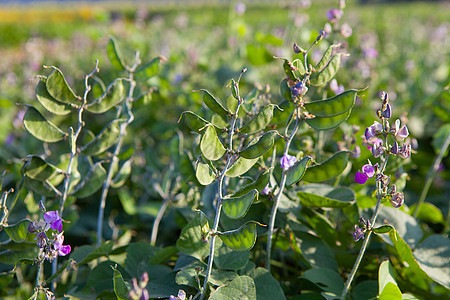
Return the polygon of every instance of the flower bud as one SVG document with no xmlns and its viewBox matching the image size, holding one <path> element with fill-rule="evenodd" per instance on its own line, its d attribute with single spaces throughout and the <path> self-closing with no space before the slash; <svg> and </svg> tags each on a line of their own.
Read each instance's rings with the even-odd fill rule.
<svg viewBox="0 0 450 300">
<path fill-rule="evenodd" d="M 356 225 L 355 225 L 354 229 L 353 238 L 356 243 L 359 239 L 364 239 L 364 231 Z"/>
<path fill-rule="evenodd" d="M 391 195 L 396 193 L 397 191 L 396 185 L 394 183 L 389 190 L 388 193 L 388 194 L 392 194 Z"/>
<path fill-rule="evenodd" d="M 397 154 L 399 149 L 399 145 L 398 145 L 397 141 L 395 141 L 393 146 L 391 147 L 390 152 L 395 155 Z"/>
<path fill-rule="evenodd" d="M 391 113 L 392 113 L 391 107 L 389 103 L 388 104 L 387 102 L 386 107 L 382 113 L 382 116 L 385 118 L 389 118 L 391 117 Z"/>
<path fill-rule="evenodd" d="M 398 208 L 403 205 L 404 201 L 404 196 L 402 192 L 398 192 L 400 193 L 395 193 L 390 200 L 391 205 L 395 208 Z"/>
<path fill-rule="evenodd" d="M 294 42 L 293 49 L 296 54 L 305 53 L 306 51 L 295 43 Z"/>
<path fill-rule="evenodd" d="M 410 157 L 411 155 L 411 145 L 409 144 L 403 144 L 403 145 L 399 153 L 398 154 L 401 158 L 406 159 Z"/>
<path fill-rule="evenodd" d="M 302 81 L 300 81 L 292 87 L 291 88 L 290 87 L 292 96 L 296 97 L 305 95 L 308 90 L 308 89 Z"/>
</svg>

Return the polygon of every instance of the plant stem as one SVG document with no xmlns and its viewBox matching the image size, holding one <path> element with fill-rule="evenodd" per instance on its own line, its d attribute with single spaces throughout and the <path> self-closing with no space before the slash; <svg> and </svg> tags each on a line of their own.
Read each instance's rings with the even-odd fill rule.
<svg viewBox="0 0 450 300">
<path fill-rule="evenodd" d="M 168 195 L 167 194 L 165 198 L 164 196 L 163 202 L 154 221 L 151 234 L 150 243 L 151 246 L 155 246 L 156 245 L 156 241 L 159 225 L 166 209 L 169 203 L 170 199 Z"/>
<path fill-rule="evenodd" d="M 286 182 L 286 177 L 287 171 L 283 169 L 281 179 L 280 186 L 276 196 L 275 197 L 271 212 L 269 223 L 268 234 L 268 238 L 266 248 L 267 253 L 266 264 L 266 268 L 270 271 L 271 266 L 270 265 L 272 245 L 272 238 L 275 222 L 278 207 Z M 289 148 L 292 141 L 298 129 L 299 124 L 300 110 L 300 106 L 296 103 L 296 115 L 294 116 L 296 119 L 295 125 L 291 133 L 286 142 L 283 156 L 284 155 L 288 154 Z"/>
<path fill-rule="evenodd" d="M 111 160 L 107 174 L 107 176 L 102 188 L 97 221 L 97 247 L 100 247 L 102 240 L 103 227 L 104 211 L 106 204 L 106 200 L 111 184 L 113 173 L 116 166 L 119 160 L 117 156 L 119 155 L 122 147 L 123 141 L 126 131 L 127 126 L 133 122 L 134 116 L 131 110 L 132 106 L 134 90 L 136 86 L 136 82 L 134 79 L 134 73 L 139 63 L 139 52 L 136 53 L 135 63 L 132 68 L 127 68 L 129 75 L 128 81 L 130 82 L 129 92 L 126 101 L 125 99 L 125 104 L 127 111 L 129 117 L 128 117 L 127 121 L 120 124 L 119 133 L 119 137 L 114 151 Z"/>
<path fill-rule="evenodd" d="M 416 218 L 420 210 L 420 208 L 424 202 L 427 194 L 428 192 L 437 170 L 439 166 L 450 143 L 450 134 L 448 134 L 440 150 L 427 174 L 426 181 L 418 202 L 413 214 L 413 218 L 414 216 Z"/>
</svg>

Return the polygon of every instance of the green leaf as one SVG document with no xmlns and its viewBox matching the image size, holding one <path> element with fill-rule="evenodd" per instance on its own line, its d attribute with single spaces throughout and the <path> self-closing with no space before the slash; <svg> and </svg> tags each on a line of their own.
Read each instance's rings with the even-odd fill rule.
<svg viewBox="0 0 450 300">
<path fill-rule="evenodd" d="M 208 236 L 210 228 L 206 217 L 200 210 L 196 215 L 182 230 L 179 238 L 177 241 L 176 246 L 179 251 L 197 258 L 201 260 L 209 254 L 209 249 Z M 217 248 L 220 246 L 216 244 Z"/>
<path fill-rule="evenodd" d="M 112 180 L 111 185 L 111 187 L 116 188 L 121 187 L 126 181 L 131 173 L 132 167 L 132 159 L 128 159 L 130 160 L 125 161 L 117 173 Z"/>
<path fill-rule="evenodd" d="M 203 128 L 209 124 L 210 123 L 196 114 L 190 111 L 186 111 L 182 113 L 178 122 L 183 119 L 186 126 L 192 130 L 198 132 Z"/>
<path fill-rule="evenodd" d="M 241 175 L 247 172 L 258 160 L 258 158 L 252 159 L 246 159 L 240 156 L 226 172 L 226 176 L 231 177 L 236 177 Z"/>
<path fill-rule="evenodd" d="M 224 198 L 222 204 L 223 202 L 223 210 L 225 214 L 229 217 L 233 219 L 237 219 L 242 218 L 246 214 L 249 209 L 251 205 L 258 197 L 258 190 L 253 190 L 243 196 L 231 198 Z"/>
<path fill-rule="evenodd" d="M 227 246 L 236 251 L 246 251 L 251 249 L 254 245 L 256 241 L 257 234 L 256 229 L 256 224 L 261 225 L 260 223 L 254 221 L 250 221 L 242 225 L 239 229 L 223 232 L 218 232 L 218 234 L 222 240 Z"/>
<path fill-rule="evenodd" d="M 217 268 L 224 270 L 231 270 L 236 271 L 242 269 L 247 263 L 249 261 L 250 253 L 249 251 L 241 251 L 243 252 L 234 251 L 230 248 L 225 246 L 221 246 L 223 247 L 218 248 L 214 258 L 214 262 Z"/>
<path fill-rule="evenodd" d="M 123 70 L 124 68 L 124 63 L 122 57 L 122 56 L 118 47 L 115 38 L 111 36 L 106 47 L 106 49 L 107 55 L 111 63 L 115 68 L 119 70 Z"/>
<path fill-rule="evenodd" d="M 430 203 L 426 202 L 423 202 L 421 206 L 417 216 L 417 218 L 426 222 L 446 224 L 446 222 L 440 209 L 434 205 Z M 409 206 L 409 211 L 411 215 L 415 211 L 416 205 L 416 204 Z"/>
<path fill-rule="evenodd" d="M 374 280 L 369 280 L 358 283 L 355 286 L 352 290 L 352 298 L 355 300 L 359 300 L 376 299 L 376 298 L 378 294 L 378 282 Z"/>
<path fill-rule="evenodd" d="M 307 156 L 306 156 L 299 161 L 287 171 L 286 176 L 286 185 L 288 186 L 292 185 L 296 183 L 302 179 L 305 173 L 306 169 L 308 165 L 311 160 L 311 157 Z"/>
<path fill-rule="evenodd" d="M 162 61 L 162 57 L 156 57 L 146 64 L 142 66 L 137 69 L 135 74 L 138 79 L 146 80 L 156 75 L 160 72 L 160 66 Z"/>
<path fill-rule="evenodd" d="M 104 243 L 99 247 L 94 249 L 81 260 L 82 261 L 77 262 L 78 265 L 86 264 L 86 263 L 90 262 L 95 259 L 102 257 L 108 257 L 112 251 L 114 245 L 112 241 L 107 241 Z"/>
<path fill-rule="evenodd" d="M 394 229 L 395 228 L 390 225 L 383 225 L 373 229 L 374 233 L 381 234 L 389 233 L 392 229 L 393 231 Z"/>
<path fill-rule="evenodd" d="M 347 165 L 349 155 L 350 151 L 341 151 L 336 153 L 330 158 L 322 163 L 312 166 L 308 168 L 306 173 L 303 178 L 304 181 L 311 182 L 322 182 L 330 179 L 342 173 Z"/>
<path fill-rule="evenodd" d="M 57 168 L 51 164 L 47 162 L 40 157 L 35 155 L 30 155 L 26 157 L 26 161 L 22 169 L 23 174 L 28 177 L 33 179 L 42 181 L 50 179 L 58 173 L 63 173 L 63 171 Z"/>
<path fill-rule="evenodd" d="M 43 181 L 37 180 L 35 180 L 26 176 L 24 176 L 24 181 L 26 186 L 33 191 L 42 196 L 49 197 L 55 197 L 62 194 L 47 180 Z"/>
<path fill-rule="evenodd" d="M 114 276 L 113 281 L 114 292 L 118 300 L 127 300 L 128 298 L 129 290 L 119 270 L 117 270 L 117 265 L 114 267 L 111 266 L 114 272 Z"/>
<path fill-rule="evenodd" d="M 196 173 L 196 177 L 200 184 L 204 185 L 208 185 L 214 181 L 215 179 L 215 175 L 213 171 L 211 169 L 208 164 L 202 162 L 198 162 L 197 164 Z"/>
<path fill-rule="evenodd" d="M 36 96 L 41 105 L 50 112 L 56 115 L 65 115 L 69 114 L 72 110 L 72 106 L 68 104 L 62 103 L 53 98 L 47 91 L 46 83 L 46 79 L 42 77 L 36 87 Z"/>
<path fill-rule="evenodd" d="M 56 142 L 62 140 L 66 134 L 64 132 L 46 119 L 35 107 L 26 104 L 27 110 L 24 116 L 23 121 L 24 126 L 31 135 L 42 141 L 50 143 Z"/>
<path fill-rule="evenodd" d="M 57 271 L 44 281 L 43 285 L 45 285 L 53 281 L 59 277 L 74 261 L 73 259 L 69 259 L 65 261 L 63 265 L 61 265 Z"/>
<path fill-rule="evenodd" d="M 308 280 L 315 284 L 323 290 L 327 292 L 331 293 L 337 296 L 340 296 L 344 285 L 344 283 L 340 275 L 336 272 L 328 268 L 313 268 L 306 271 L 300 278 Z"/>
<path fill-rule="evenodd" d="M 225 109 L 223 105 L 211 94 L 207 90 L 203 89 L 199 89 L 201 90 L 197 90 L 197 92 L 203 92 L 203 101 L 207 107 L 213 111 L 214 112 L 222 116 L 227 116 L 229 115 L 229 111 Z"/>
<path fill-rule="evenodd" d="M 110 84 L 105 92 L 101 96 L 97 98 L 92 102 L 87 105 L 86 108 L 89 112 L 97 114 L 103 113 L 107 111 L 111 108 L 119 104 L 123 100 L 125 99 L 125 90 L 122 79 L 116 79 Z"/>
<path fill-rule="evenodd" d="M 248 44 L 247 47 L 247 58 L 249 62 L 253 65 L 263 65 L 273 60 L 273 55 L 262 45 L 257 46 L 257 45 L 252 44 Z"/>
<path fill-rule="evenodd" d="M 275 300 L 273 299 L 281 300 L 286 299 L 282 289 L 279 282 L 275 279 L 267 269 L 259 267 L 252 271 L 249 275 L 254 281 L 256 288 L 256 299 L 261 300 Z"/>
<path fill-rule="evenodd" d="M 272 169 L 268 169 L 261 172 L 258 176 L 258 178 L 254 181 L 246 185 L 233 194 L 232 197 L 238 197 L 242 196 L 246 194 L 252 190 L 256 189 L 259 193 L 267 186 L 269 182 Z"/>
<path fill-rule="evenodd" d="M 380 264 L 378 275 L 379 279 L 378 278 L 379 290 L 380 295 L 381 293 L 389 282 L 390 283 L 397 284 L 394 278 L 394 271 L 392 266 L 389 261 L 388 259 Z"/>
<path fill-rule="evenodd" d="M 315 117 L 310 119 L 306 119 L 307 124 L 313 128 L 317 130 L 325 130 L 332 129 L 338 126 L 347 120 L 351 113 L 351 109 L 346 112 L 336 116 L 330 117 Z"/>
<path fill-rule="evenodd" d="M 49 94 L 56 100 L 66 104 L 75 103 L 78 99 L 73 90 L 69 87 L 63 74 L 57 67 L 51 67 L 54 69 L 48 77 L 46 81 L 46 87 Z"/>
<path fill-rule="evenodd" d="M 28 231 L 28 227 L 31 222 L 32 221 L 27 220 L 23 220 L 13 225 L 5 226 L 3 228 L 8 235 L 11 239 L 13 241 L 16 243 L 20 243 L 26 240 L 27 239 Z"/>
<path fill-rule="evenodd" d="M 292 97 L 291 90 L 288 84 L 288 80 L 287 79 L 283 79 L 280 84 L 280 92 L 284 99 L 288 101 L 292 101 Z"/>
<path fill-rule="evenodd" d="M 207 126 L 200 143 L 200 148 L 203 155 L 206 159 L 214 161 L 219 159 L 225 154 L 226 150 L 221 142 L 218 137 L 213 125 L 209 125 L 211 126 Z"/>
<path fill-rule="evenodd" d="M 355 202 L 356 198 L 355 194 L 353 190 L 345 187 L 336 188 L 324 195 L 318 195 L 313 193 L 309 193 L 301 191 L 298 191 L 297 194 L 302 204 L 303 205 L 309 207 L 319 207 L 338 208 L 342 208 L 350 206 Z"/>
<path fill-rule="evenodd" d="M 126 269 L 130 275 L 138 279 L 142 274 L 144 268 L 149 265 L 149 263 L 154 254 L 159 250 L 159 248 L 152 246 L 147 243 L 143 242 L 138 242 L 134 243 L 130 243 L 126 250 L 126 254 L 125 265 Z M 149 277 L 153 277 L 153 274 L 149 273 Z"/>
<path fill-rule="evenodd" d="M 414 256 L 422 270 L 423 270 L 434 280 L 448 289 L 450 289 L 450 240 L 446 237 L 434 234 L 425 239 L 424 241 L 417 246 L 413 253 Z"/>
<path fill-rule="evenodd" d="M 391 282 L 389 282 L 380 294 L 379 300 L 402 300 L 402 294 L 400 290 L 397 285 Z"/>
<path fill-rule="evenodd" d="M 316 70 L 319 71 L 323 69 L 327 64 L 328 63 L 334 49 L 335 48 L 339 47 L 339 45 L 330 45 L 323 55 L 321 59 L 317 64 L 315 67 Z"/>
<path fill-rule="evenodd" d="M 326 66 L 318 73 L 312 76 L 310 81 L 311 85 L 315 86 L 319 86 L 324 84 L 328 82 L 332 79 L 339 69 L 340 65 L 341 57 L 344 53 L 339 53 L 334 55 Z"/>
<path fill-rule="evenodd" d="M 243 134 L 253 134 L 262 130 L 269 124 L 272 119 L 273 115 L 273 111 L 274 105 L 270 104 L 260 110 L 258 114 L 252 119 L 239 129 L 239 132 Z"/>
<path fill-rule="evenodd" d="M 235 279 L 228 284 L 220 287 L 212 293 L 209 299 L 212 300 L 228 300 L 232 299 L 247 300 L 252 300 L 256 299 L 256 293 L 255 284 L 252 278 L 244 275 L 245 276 L 240 276 Z"/>
<path fill-rule="evenodd" d="M 333 97 L 326 99 L 313 101 L 305 104 L 306 110 L 317 117 L 331 117 L 336 116 L 342 114 L 346 112 L 353 107 L 358 91 L 359 90 L 348 90 Z"/>
<path fill-rule="evenodd" d="M 277 133 L 276 131 L 269 131 L 260 136 L 253 139 L 239 154 L 241 156 L 248 159 L 258 158 L 259 157 L 266 153 L 267 151 L 273 147 L 274 143 L 274 138 Z"/>
<path fill-rule="evenodd" d="M 116 119 L 108 124 L 99 134 L 82 148 L 81 151 L 84 155 L 96 155 L 101 154 L 116 143 L 119 137 L 120 131 L 119 127 L 121 122 L 124 120 Z"/>
<path fill-rule="evenodd" d="M 82 179 L 74 188 L 72 195 L 78 198 L 85 198 L 93 194 L 101 188 L 106 178 L 107 172 L 102 166 L 100 161 L 94 164 L 86 175 L 82 177 Z"/>
</svg>

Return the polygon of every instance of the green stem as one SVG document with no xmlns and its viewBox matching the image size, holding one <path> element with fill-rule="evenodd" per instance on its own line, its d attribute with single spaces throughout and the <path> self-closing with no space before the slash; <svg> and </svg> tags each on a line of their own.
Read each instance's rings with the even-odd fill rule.
<svg viewBox="0 0 450 300">
<path fill-rule="evenodd" d="M 440 150 L 427 174 L 426 181 L 418 202 L 413 214 L 413 217 L 417 217 L 421 207 L 425 200 L 427 194 L 434 178 L 437 170 L 439 166 L 450 143 L 450 134 L 448 134 Z"/>
</svg>

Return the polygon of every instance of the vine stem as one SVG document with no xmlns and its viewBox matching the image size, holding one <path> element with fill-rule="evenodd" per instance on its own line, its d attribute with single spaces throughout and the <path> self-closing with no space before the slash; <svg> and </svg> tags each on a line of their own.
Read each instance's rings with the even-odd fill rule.
<svg viewBox="0 0 450 300">
<path fill-rule="evenodd" d="M 435 175 L 438 168 L 450 143 L 450 133 L 449 133 L 446 138 L 441 148 L 439 153 L 436 157 L 432 165 L 427 174 L 426 181 L 418 202 L 414 211 L 413 216 L 414 217 L 416 218 L 425 199 Z"/>
<path fill-rule="evenodd" d="M 223 183 L 225 176 L 226 172 L 228 169 L 234 156 L 235 155 L 231 155 L 233 148 L 233 137 L 240 107 L 244 101 L 240 97 L 238 88 L 237 91 L 238 104 L 236 110 L 232 118 L 231 125 L 229 133 L 229 143 L 227 151 L 228 157 L 225 165 L 219 177 L 217 191 L 218 197 L 213 228 L 211 231 L 211 236 L 209 256 L 208 261 L 204 283 L 201 292 L 200 296 L 200 300 L 204 299 L 212 269 L 214 255 L 215 245 L 215 239 L 217 235 L 217 231 L 221 212 L 223 196 Z"/>
<path fill-rule="evenodd" d="M 106 200 L 111 184 L 113 173 L 116 166 L 119 160 L 117 156 L 119 155 L 122 147 L 124 137 L 126 133 L 127 126 L 133 122 L 134 118 L 132 111 L 132 106 L 134 90 L 136 86 L 136 82 L 134 79 L 134 73 L 136 69 L 140 62 L 139 56 L 139 52 L 137 50 L 135 58 L 135 64 L 130 68 L 127 67 L 126 69 L 129 74 L 128 82 L 130 82 L 130 86 L 125 104 L 128 115 L 128 120 L 120 124 L 119 133 L 119 137 L 111 159 L 111 163 L 110 163 L 106 178 L 103 185 L 101 194 L 100 199 L 98 215 L 97 220 L 97 247 L 100 247 L 102 240 L 103 226 L 104 212 L 106 204 Z"/>
<path fill-rule="evenodd" d="M 270 263 L 271 257 L 272 243 L 272 239 L 278 206 L 286 183 L 286 177 L 287 171 L 283 169 L 281 178 L 280 187 L 274 200 L 274 203 L 272 207 L 269 223 L 268 234 L 268 238 L 266 248 L 267 255 L 266 262 L 266 267 L 270 273 L 271 266 Z M 300 107 L 297 103 L 295 109 L 296 113 L 295 120 L 296 120 L 295 125 L 285 144 L 284 155 L 288 154 L 289 148 L 292 141 L 298 129 L 299 123 L 300 111 Z"/>
</svg>

